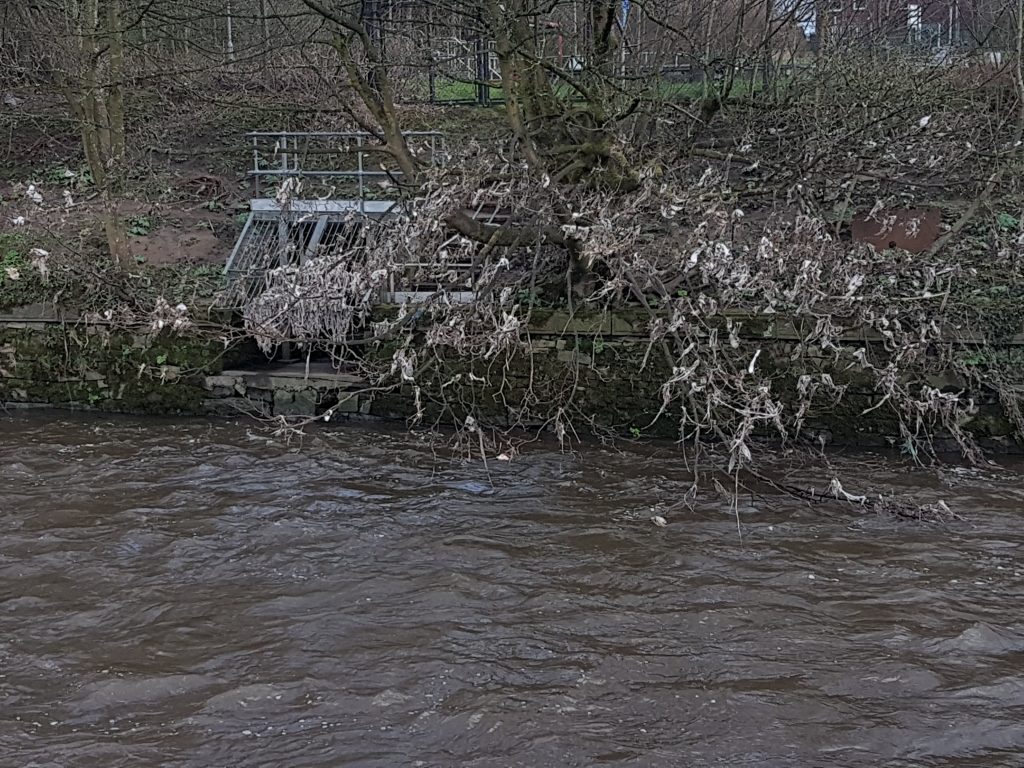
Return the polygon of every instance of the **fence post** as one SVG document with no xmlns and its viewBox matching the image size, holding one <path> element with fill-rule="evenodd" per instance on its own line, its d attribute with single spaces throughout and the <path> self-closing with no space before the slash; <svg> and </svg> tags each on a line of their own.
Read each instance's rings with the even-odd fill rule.
<svg viewBox="0 0 1024 768">
<path fill-rule="evenodd" d="M 476 77 L 477 81 L 476 88 L 476 101 L 478 105 L 485 106 L 490 106 L 490 92 L 489 77 L 490 73 L 489 62 L 489 52 L 483 40 L 482 36 L 477 36 L 474 40 L 476 64 Z"/>
</svg>

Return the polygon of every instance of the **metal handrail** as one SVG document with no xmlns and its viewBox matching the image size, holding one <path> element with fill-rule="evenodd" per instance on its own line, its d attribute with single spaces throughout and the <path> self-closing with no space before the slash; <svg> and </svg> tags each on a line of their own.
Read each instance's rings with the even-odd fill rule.
<svg viewBox="0 0 1024 768">
<path fill-rule="evenodd" d="M 253 180 L 253 198 L 260 198 L 262 190 L 261 178 L 320 178 L 353 179 L 358 183 L 358 199 L 363 200 L 366 196 L 365 180 L 374 179 L 401 178 L 403 174 L 398 170 L 366 170 L 364 157 L 369 154 L 379 154 L 387 151 L 386 145 L 380 144 L 376 135 L 365 131 L 314 132 L 310 131 L 256 131 L 245 134 L 251 141 L 253 164 L 247 175 Z M 355 146 L 339 148 L 338 153 L 355 154 L 357 168 L 338 170 L 304 169 L 300 167 L 300 159 L 303 151 L 299 144 L 299 140 L 307 140 L 305 151 L 308 156 L 310 140 L 336 140 L 353 141 Z M 402 135 L 408 139 L 429 139 L 433 162 L 439 161 L 438 148 L 443 147 L 444 135 L 441 131 L 405 131 Z M 274 157 L 278 159 L 279 167 L 268 167 L 261 163 L 261 141 L 275 140 Z M 316 154 L 332 154 L 322 150 Z"/>
<path fill-rule="evenodd" d="M 259 137 L 279 137 L 284 136 L 295 137 L 371 138 L 377 138 L 376 134 L 364 131 L 352 132 L 313 132 L 291 131 L 261 131 L 245 133 L 246 138 Z M 444 133 L 439 131 L 403 131 L 402 135 L 406 137 L 429 137 L 444 138 Z"/>
<path fill-rule="evenodd" d="M 282 170 L 278 169 L 249 170 L 247 175 L 254 176 L 310 177 L 348 177 L 381 178 L 400 177 L 404 174 L 400 171 L 362 171 L 354 170 L 332 171 L 315 171 L 299 169 Z"/>
</svg>

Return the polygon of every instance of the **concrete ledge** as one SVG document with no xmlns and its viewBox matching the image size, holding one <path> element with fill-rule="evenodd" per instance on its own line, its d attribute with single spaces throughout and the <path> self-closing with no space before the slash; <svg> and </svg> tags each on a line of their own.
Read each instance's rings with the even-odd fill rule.
<svg viewBox="0 0 1024 768">
<path fill-rule="evenodd" d="M 329 365 L 318 363 L 308 367 L 301 363 L 264 370 L 230 370 L 204 377 L 203 388 L 210 394 L 206 402 L 208 412 L 220 414 L 257 413 L 268 416 L 314 417 L 330 409 L 337 414 L 369 412 L 369 398 L 360 392 L 366 389 L 366 381 L 352 374 L 333 370 Z"/>
</svg>

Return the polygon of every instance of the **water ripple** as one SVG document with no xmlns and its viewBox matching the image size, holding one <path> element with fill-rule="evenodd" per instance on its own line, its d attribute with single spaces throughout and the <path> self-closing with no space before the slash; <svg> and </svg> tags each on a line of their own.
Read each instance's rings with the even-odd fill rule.
<svg viewBox="0 0 1024 768">
<path fill-rule="evenodd" d="M 682 497 L 689 484 L 677 458 L 662 450 L 621 453 L 594 447 L 572 457 L 538 445 L 510 464 L 466 459 L 402 434 L 353 429 L 320 432 L 293 446 L 227 423 L 117 420 L 32 414 L 0 421 L 0 524 L 6 532 L 0 554 L 0 738 L 4 765 L 305 767 L 391 766 L 1019 766 L 1024 743 L 1024 626 L 1014 611 L 1024 594 L 1019 514 L 1024 498 L 1014 466 L 912 474 L 892 456 L 836 456 L 829 471 L 877 481 L 926 501 L 942 498 L 966 514 L 966 522 L 942 527 L 857 515 L 849 509 L 812 510 L 779 497 L 743 501 L 743 540 L 736 536 L 734 509 L 717 500 L 671 515 L 665 529 L 650 525 L 651 509 Z M 822 483 L 813 471 L 781 464 L 778 471 Z"/>
</svg>

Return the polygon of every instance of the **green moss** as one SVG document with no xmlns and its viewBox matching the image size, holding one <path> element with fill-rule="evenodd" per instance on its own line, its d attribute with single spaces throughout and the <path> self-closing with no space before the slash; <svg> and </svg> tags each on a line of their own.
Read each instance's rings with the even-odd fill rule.
<svg viewBox="0 0 1024 768">
<path fill-rule="evenodd" d="M 199 413 L 205 396 L 204 377 L 221 371 L 221 344 L 163 333 L 152 337 L 134 337 L 124 333 L 113 334 L 91 333 L 80 327 L 67 328 L 53 324 L 42 329 L 0 327 L 0 366 L 6 374 L 0 378 L 0 401 L 20 401 L 138 413 Z"/>
</svg>

